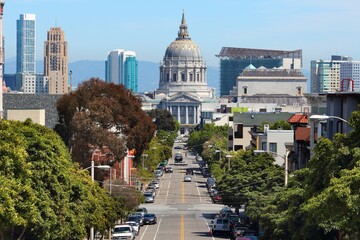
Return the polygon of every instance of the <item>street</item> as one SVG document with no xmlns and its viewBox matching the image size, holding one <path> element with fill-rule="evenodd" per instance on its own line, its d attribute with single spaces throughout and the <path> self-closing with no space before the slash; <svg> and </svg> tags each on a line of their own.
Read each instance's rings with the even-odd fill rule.
<svg viewBox="0 0 360 240">
<path fill-rule="evenodd" d="M 155 203 L 143 204 L 139 207 L 146 207 L 148 212 L 155 213 L 157 217 L 157 224 L 153 225 L 146 225 L 141 228 L 140 233 L 136 238 L 142 240 L 161 240 L 178 239 L 182 240 L 186 239 L 191 240 L 202 239 L 206 238 L 213 239 L 230 239 L 227 237 L 216 236 L 216 238 L 211 236 L 208 225 L 216 213 L 220 210 L 223 205 L 212 203 L 206 188 L 206 180 L 198 170 L 198 164 L 196 163 L 195 156 L 188 153 L 184 159 L 187 163 L 187 166 L 178 166 L 174 165 L 174 159 L 170 160 L 169 165 L 173 167 L 174 173 L 166 173 L 160 180 L 160 187 L 157 192 Z M 183 182 L 187 167 L 195 169 L 191 182 Z"/>
</svg>

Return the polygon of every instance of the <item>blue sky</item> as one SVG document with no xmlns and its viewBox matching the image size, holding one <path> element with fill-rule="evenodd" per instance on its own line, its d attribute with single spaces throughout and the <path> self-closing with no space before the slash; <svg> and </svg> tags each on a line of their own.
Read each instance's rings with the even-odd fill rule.
<svg viewBox="0 0 360 240">
<path fill-rule="evenodd" d="M 181 19 L 181 15 L 184 9 L 191 39 L 199 45 L 205 60 L 209 66 L 219 66 L 219 59 L 214 56 L 220 52 L 222 46 L 235 47 L 286 50 L 303 49 L 304 68 L 309 68 L 310 61 L 316 59 L 329 59 L 332 54 L 352 56 L 356 60 L 360 60 L 360 0 L 354 0 L 335 1 L 331 0 L 184 0 L 180 1 L 166 0 L 104 0 L 100 1 L 90 0 L 6 0 L 3 21 L 3 32 L 6 43 L 6 59 L 14 58 L 16 54 L 16 21 L 22 13 L 36 13 L 37 35 L 37 59 L 43 59 L 43 46 L 49 27 L 60 26 L 65 32 L 65 37 L 69 45 L 69 61 L 86 60 L 105 60 L 108 52 L 118 48 L 136 51 L 139 60 L 157 62 L 161 61 L 168 45 L 175 39 Z"/>
</svg>

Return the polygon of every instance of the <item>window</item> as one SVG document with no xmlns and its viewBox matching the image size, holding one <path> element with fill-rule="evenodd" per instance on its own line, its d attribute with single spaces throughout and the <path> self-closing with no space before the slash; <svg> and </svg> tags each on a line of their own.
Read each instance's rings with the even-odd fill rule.
<svg viewBox="0 0 360 240">
<path fill-rule="evenodd" d="M 246 95 L 247 95 L 247 86 L 244 86 L 243 89 L 243 94 Z"/>
<path fill-rule="evenodd" d="M 235 138 L 243 138 L 243 124 L 238 124 L 236 125 Z"/>
<path fill-rule="evenodd" d="M 183 72 L 181 75 L 181 80 L 183 81 L 187 80 L 185 78 L 185 74 Z"/>
<path fill-rule="evenodd" d="M 277 153 L 277 143 L 269 143 L 269 151 Z"/>
<path fill-rule="evenodd" d="M 243 150 L 243 145 L 235 145 L 234 147 L 234 151 Z"/>
<path fill-rule="evenodd" d="M 177 80 L 177 76 L 174 72 L 172 81 L 176 82 Z"/>
<path fill-rule="evenodd" d="M 299 85 L 297 88 L 297 94 L 300 95 L 302 94 L 301 87 Z"/>
</svg>

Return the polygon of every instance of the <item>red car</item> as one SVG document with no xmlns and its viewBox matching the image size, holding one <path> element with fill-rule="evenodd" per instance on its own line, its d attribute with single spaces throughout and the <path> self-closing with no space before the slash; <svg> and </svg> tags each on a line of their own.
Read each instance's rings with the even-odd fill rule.
<svg viewBox="0 0 360 240">
<path fill-rule="evenodd" d="M 212 198 L 214 203 L 218 203 L 222 202 L 222 199 L 220 195 L 216 193 L 214 194 L 213 194 Z"/>
</svg>

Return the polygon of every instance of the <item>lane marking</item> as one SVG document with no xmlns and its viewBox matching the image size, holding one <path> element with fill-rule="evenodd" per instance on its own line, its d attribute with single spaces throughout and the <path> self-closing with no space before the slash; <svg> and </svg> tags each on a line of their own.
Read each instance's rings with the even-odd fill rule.
<svg viewBox="0 0 360 240">
<path fill-rule="evenodd" d="M 171 180 L 170 182 L 169 180 L 168 188 L 166 194 L 165 202 L 167 202 L 170 189 Z"/>
<path fill-rule="evenodd" d="M 142 232 L 140 240 L 144 239 L 142 238 L 144 237 L 149 225 L 148 225 L 144 228 L 146 229 Z"/>
<path fill-rule="evenodd" d="M 199 188 L 199 183 L 196 184 L 196 185 L 198 193 L 199 199 L 200 199 L 200 203 L 203 203 L 202 199 Z"/>
<path fill-rule="evenodd" d="M 182 197 L 182 203 L 185 203 L 185 190 L 184 181 L 182 181 L 182 187 L 181 191 L 182 195 L 181 193 Z M 184 173 L 182 173 L 182 180 L 184 177 Z"/>
<path fill-rule="evenodd" d="M 157 229 L 153 239 L 155 240 L 158 234 L 160 227 L 163 216 L 162 214 L 160 220 L 157 224 L 158 226 L 157 225 Z"/>
</svg>

